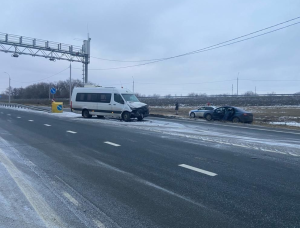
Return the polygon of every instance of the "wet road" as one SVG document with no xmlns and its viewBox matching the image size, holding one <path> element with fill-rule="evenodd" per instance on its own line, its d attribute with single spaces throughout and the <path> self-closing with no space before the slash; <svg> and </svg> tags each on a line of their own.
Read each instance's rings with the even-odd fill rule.
<svg viewBox="0 0 300 228">
<path fill-rule="evenodd" d="M 126 124 L 116 121 L 108 122 L 77 118 L 59 118 L 43 113 L 27 112 L 0 108 L 0 172 L 7 175 L 5 184 L 1 182 L 0 195 L 1 203 L 8 209 L 0 213 L 2 224 L 23 224 L 31 222 L 31 226 L 60 227 L 296 227 L 300 226 L 299 216 L 300 206 L 300 173 L 298 152 L 300 131 L 278 130 L 241 125 L 229 125 L 220 123 L 194 122 L 187 120 L 165 120 L 161 123 L 155 118 L 147 119 L 158 126 L 137 125 L 133 128 Z M 13 199 L 19 198 L 31 217 L 23 218 L 14 215 L 19 210 L 8 210 L 10 206 L 2 202 L 9 196 Z M 15 196 L 7 194 L 8 190 L 14 192 Z M 197 138 L 192 136 L 198 131 Z M 229 133 L 238 137 L 230 137 Z M 265 145 L 262 141 L 269 141 Z"/>
</svg>

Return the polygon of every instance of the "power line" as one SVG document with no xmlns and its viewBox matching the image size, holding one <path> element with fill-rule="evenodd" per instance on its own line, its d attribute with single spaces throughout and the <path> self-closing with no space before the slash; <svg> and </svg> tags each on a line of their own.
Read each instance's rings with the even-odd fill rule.
<svg viewBox="0 0 300 228">
<path fill-rule="evenodd" d="M 236 80 L 234 79 L 230 79 L 230 80 L 214 81 L 199 82 L 195 83 L 141 83 L 135 82 L 136 84 L 141 85 L 149 84 L 150 86 L 151 84 L 158 85 L 183 85 L 194 84 L 198 84 L 213 83 L 226 82 Z"/>
<path fill-rule="evenodd" d="M 194 51 L 193 51 L 178 55 L 169 57 L 160 58 L 143 60 L 135 60 L 137 61 L 131 60 L 133 61 L 127 60 L 119 60 L 109 59 L 97 57 L 90 56 L 93 58 L 106 61 L 119 62 L 149 62 L 161 60 L 168 59 L 174 57 L 179 57 L 185 55 L 191 54 L 202 50 L 204 49 L 199 49 Z M 217 46 L 233 41 L 247 36 L 252 35 L 259 32 L 270 29 L 271 28 L 276 27 L 283 24 L 299 19 L 300 17 L 297 17 L 292 19 L 273 25 L 259 30 L 240 36 L 223 42 L 207 47 L 208 48 L 214 47 Z"/>
<path fill-rule="evenodd" d="M 252 39 L 265 35 L 281 30 L 295 25 L 300 24 L 300 22 L 296 22 L 296 23 L 291 24 L 283 27 L 266 32 L 258 35 L 247 38 L 233 42 L 227 44 L 221 45 L 218 44 L 207 47 L 196 51 L 183 54 L 166 58 L 157 60 L 156 61 L 148 62 L 140 64 L 126 66 L 120 67 L 93 69 L 89 69 L 92 70 L 112 70 L 129 68 L 141 66 L 143 66 L 167 60 L 185 56 L 195 54 L 212 50 L 220 48 L 242 42 L 248 40 Z M 226 40 L 225 42 L 221 42 L 223 43 L 227 43 Z M 79 69 L 81 68 L 77 68 L 75 69 Z M 235 40 L 237 39 L 232 39 Z"/>
<path fill-rule="evenodd" d="M 252 79 L 240 79 L 238 80 L 245 81 L 300 81 L 300 80 L 262 80 L 258 79 L 260 80 Z"/>
</svg>

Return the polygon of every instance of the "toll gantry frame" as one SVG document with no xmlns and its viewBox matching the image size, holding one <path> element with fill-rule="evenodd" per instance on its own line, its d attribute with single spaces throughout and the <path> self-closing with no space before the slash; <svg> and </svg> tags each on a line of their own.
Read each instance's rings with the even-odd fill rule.
<svg viewBox="0 0 300 228">
<path fill-rule="evenodd" d="M 88 65 L 90 62 L 90 42 L 91 38 L 88 37 L 88 39 L 83 41 L 82 47 L 73 45 L 33 38 L 22 36 L 5 33 L 0 33 L 0 52 L 12 53 L 11 57 L 18 57 L 21 55 L 29 55 L 33 57 L 43 57 L 48 59 L 51 61 L 62 60 L 66 60 L 72 62 L 79 62 L 83 63 L 84 67 L 84 75 L 85 83 L 88 83 Z"/>
</svg>

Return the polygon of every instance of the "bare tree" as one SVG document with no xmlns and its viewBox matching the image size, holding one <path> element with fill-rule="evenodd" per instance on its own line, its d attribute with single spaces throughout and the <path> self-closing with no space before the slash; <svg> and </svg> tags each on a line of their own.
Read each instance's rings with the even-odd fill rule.
<svg viewBox="0 0 300 228">
<path fill-rule="evenodd" d="M 252 91 L 248 91 L 246 92 L 242 95 L 249 96 L 255 96 L 256 94 Z"/>
<path fill-rule="evenodd" d="M 158 94 L 154 94 L 149 97 L 158 98 L 161 96 Z"/>
<path fill-rule="evenodd" d="M 193 92 L 191 93 L 189 93 L 188 96 L 193 97 L 197 96 L 197 94 Z"/>
</svg>

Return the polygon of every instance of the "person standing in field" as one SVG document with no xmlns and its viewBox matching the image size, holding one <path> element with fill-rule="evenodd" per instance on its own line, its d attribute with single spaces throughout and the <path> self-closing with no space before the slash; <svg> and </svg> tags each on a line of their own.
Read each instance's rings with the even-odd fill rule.
<svg viewBox="0 0 300 228">
<path fill-rule="evenodd" d="M 178 115 L 179 105 L 178 101 L 176 101 L 175 106 L 176 115 Z"/>
</svg>

